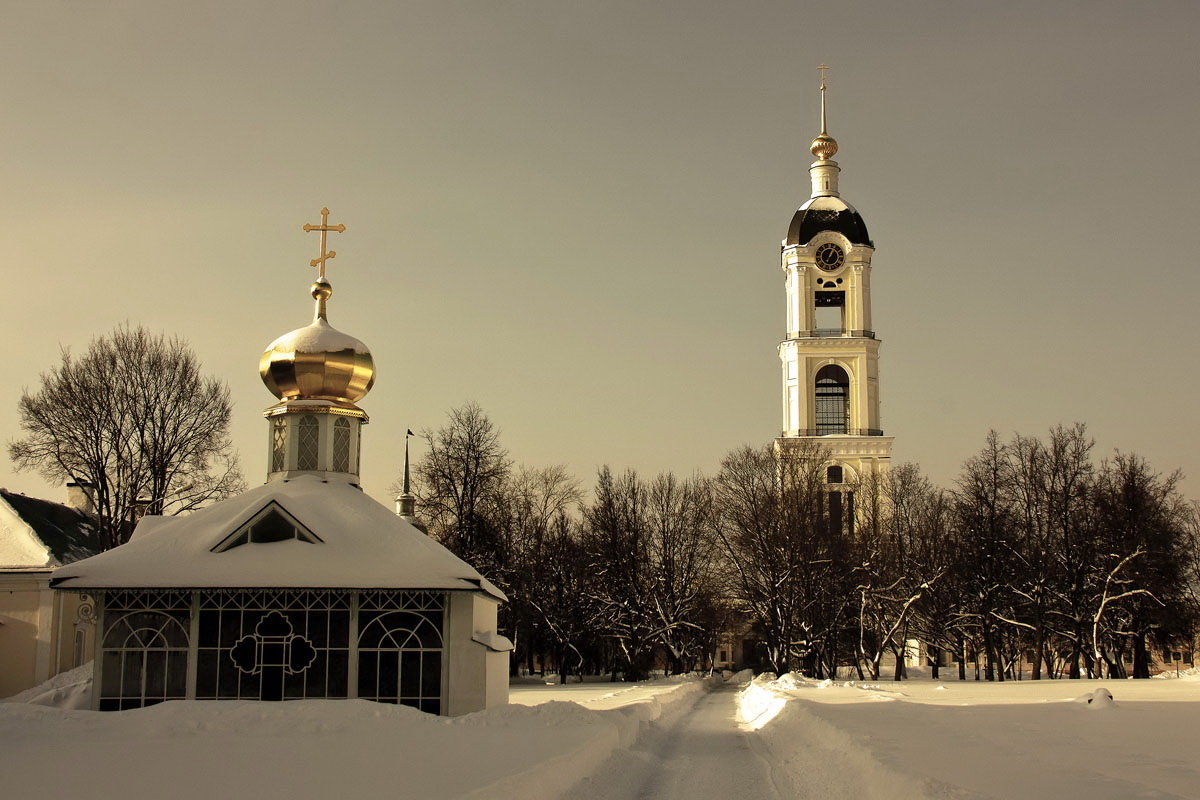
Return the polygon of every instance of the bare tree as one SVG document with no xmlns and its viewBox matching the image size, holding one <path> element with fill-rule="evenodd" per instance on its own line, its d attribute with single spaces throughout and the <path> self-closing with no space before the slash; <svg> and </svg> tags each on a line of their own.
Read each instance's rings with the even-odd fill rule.
<svg viewBox="0 0 1200 800">
<path fill-rule="evenodd" d="M 1008 446 L 1002 444 L 996 431 L 990 431 L 981 452 L 966 461 L 958 481 L 957 504 L 957 524 L 967 538 L 963 576 L 963 621 L 972 625 L 977 633 L 986 656 L 986 676 L 988 680 L 1004 680 L 1003 670 L 999 670 L 1001 643 L 1000 627 L 1012 618 L 1014 567 L 1014 511 L 1009 491 Z"/>
<path fill-rule="evenodd" d="M 9 444 L 9 452 L 18 469 L 37 469 L 50 480 L 81 480 L 93 485 L 100 543 L 105 550 L 126 542 L 139 513 L 176 514 L 237 493 L 245 487 L 229 435 L 231 404 L 227 386 L 217 378 L 203 376 L 198 358 L 185 342 L 137 327 L 123 326 L 94 340 L 79 358 L 64 349 L 60 364 L 42 375 L 37 391 L 24 391 L 19 402 L 20 424 L 26 436 Z"/>
<path fill-rule="evenodd" d="M 543 541 L 528 592 L 524 599 L 537 615 L 537 626 L 545 638 L 545 645 L 558 669 L 561 683 L 566 683 L 569 674 L 583 675 L 586 652 L 596 639 L 592 596 L 592 577 L 589 569 L 591 561 L 582 541 L 580 522 L 563 513 L 554 518 Z"/>
<path fill-rule="evenodd" d="M 718 610 L 716 573 L 719 563 L 716 541 L 715 511 L 710 482 L 699 475 L 682 481 L 669 472 L 656 477 L 649 485 L 647 522 L 650 536 L 650 557 L 655 579 L 653 595 L 654 635 L 667 654 L 671 672 L 679 672 L 692 669 L 705 652 Z"/>
<path fill-rule="evenodd" d="M 515 646 L 511 669 L 516 672 L 523 657 L 531 673 L 544 634 L 553 644 L 568 647 L 576 643 L 561 634 L 571 626 L 554 617 L 556 610 L 548 607 L 545 590 L 547 582 L 567 580 L 567 576 L 554 570 L 561 565 L 552 562 L 556 558 L 574 559 L 570 537 L 572 515 L 582 498 L 579 482 L 561 464 L 539 469 L 520 465 L 508 475 L 488 504 L 491 528 L 498 533 L 504 553 L 504 568 L 496 577 L 511 600 L 502 611 Z M 563 586 L 565 592 L 574 591 L 568 586 Z M 569 597 L 555 598 L 567 602 Z"/>
<path fill-rule="evenodd" d="M 500 443 L 499 432 L 481 408 L 472 401 L 462 407 L 449 411 L 447 424 L 437 430 L 423 429 L 421 435 L 428 444 L 427 454 L 415 465 L 416 491 L 422 515 L 428 524 L 431 535 L 494 580 L 502 579 L 497 573 L 504 567 L 507 554 L 495 521 L 495 501 L 509 475 L 511 464 L 507 452 Z"/>
<path fill-rule="evenodd" d="M 619 656 L 614 672 L 619 668 L 628 680 L 643 679 L 649 669 L 656 640 L 657 622 L 654 613 L 655 579 L 650 550 L 648 488 L 633 469 L 615 477 L 609 467 L 605 466 L 598 471 L 594 502 L 584 509 L 585 539 L 593 579 L 591 593 L 597 614 L 595 624 L 617 649 Z"/>
<path fill-rule="evenodd" d="M 865 666 L 873 678 L 878 678 L 882 656 L 889 651 L 895 656 L 895 680 L 905 677 L 905 658 L 910 629 L 920 601 L 943 577 L 949 568 L 942 558 L 930 558 L 929 537 L 941 538 L 945 533 L 944 499 L 915 464 L 903 464 L 889 472 L 867 475 L 856 488 L 860 511 L 857 528 L 852 538 L 852 564 L 858 602 L 857 648 L 860 675 Z"/>
<path fill-rule="evenodd" d="M 1162 475 L 1153 471 L 1149 464 L 1140 456 L 1118 452 L 1100 467 L 1095 494 L 1098 550 L 1096 587 L 1094 591 L 1093 649 L 1108 664 L 1110 675 L 1123 677 L 1121 650 L 1126 645 L 1132 650 L 1133 678 L 1149 678 L 1150 646 L 1169 647 L 1190 636 L 1194 621 L 1189 595 L 1187 564 L 1189 560 L 1191 510 L 1178 491 L 1179 474 Z M 1107 655 L 1110 649 L 1116 649 L 1117 656 Z"/>
<path fill-rule="evenodd" d="M 798 440 L 787 456 L 779 458 L 771 445 L 757 448 L 747 446 L 734 451 L 724 458 L 715 484 L 719 514 L 719 536 L 730 567 L 734 598 L 747 610 L 766 649 L 766 657 L 772 669 L 781 673 L 799 666 L 802 659 L 814 659 L 836 625 L 837 612 L 827 601 L 845 602 L 842 585 L 830 579 L 836 558 L 826 514 L 826 489 L 823 477 L 827 451 L 808 440 Z M 827 670 L 830 660 L 836 668 L 836 657 L 816 659 L 818 670 Z"/>
</svg>

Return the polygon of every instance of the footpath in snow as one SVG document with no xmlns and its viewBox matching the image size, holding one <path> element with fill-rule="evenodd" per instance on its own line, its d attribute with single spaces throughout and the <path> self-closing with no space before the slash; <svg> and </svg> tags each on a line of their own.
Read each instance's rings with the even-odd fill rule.
<svg viewBox="0 0 1200 800">
<path fill-rule="evenodd" d="M 597 771 L 582 780 L 566 797 L 576 800 L 649 800 L 653 798 L 677 798 L 691 800 L 702 798 L 753 798 L 757 800 L 780 800 L 803 795 L 785 773 L 775 768 L 771 753 L 758 738 L 737 725 L 739 686 L 727 685 L 719 687 L 650 727 L 631 748 L 619 751 Z"/>
</svg>

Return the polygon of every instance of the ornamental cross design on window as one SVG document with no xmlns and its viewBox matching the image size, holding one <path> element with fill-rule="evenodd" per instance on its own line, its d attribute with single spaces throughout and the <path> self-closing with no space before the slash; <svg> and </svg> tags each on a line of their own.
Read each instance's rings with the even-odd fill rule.
<svg viewBox="0 0 1200 800">
<path fill-rule="evenodd" d="M 310 261 L 310 266 L 318 267 L 318 281 L 325 281 L 326 261 L 335 257 L 337 252 L 327 249 L 327 232 L 333 232 L 342 233 L 346 228 L 345 224 L 328 225 L 329 209 L 325 206 L 320 211 L 322 219 L 321 224 L 317 225 L 311 224 L 305 224 L 302 229 L 306 232 L 319 231 L 320 235 L 319 247 L 320 251 L 319 257 Z"/>
<path fill-rule="evenodd" d="M 231 658 L 241 672 L 253 675 L 268 671 L 281 670 L 288 674 L 300 674 L 309 668 L 316 657 L 316 651 L 311 642 L 302 636 L 295 634 L 292 623 L 280 611 L 272 611 L 261 619 L 256 626 L 254 634 L 242 637 L 230 651 Z"/>
</svg>

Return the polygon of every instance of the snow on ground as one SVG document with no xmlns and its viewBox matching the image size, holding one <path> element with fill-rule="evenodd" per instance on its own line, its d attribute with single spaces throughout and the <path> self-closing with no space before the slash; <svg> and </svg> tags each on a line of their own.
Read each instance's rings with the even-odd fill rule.
<svg viewBox="0 0 1200 800">
<path fill-rule="evenodd" d="M 18 799 L 56 794 L 99 798 L 171 797 L 175 800 L 254 797 L 258 800 L 336 797 L 443 798 L 554 798 L 596 768 L 617 749 L 630 746 L 648 724 L 703 692 L 707 684 L 697 680 L 658 681 L 643 685 L 586 684 L 598 694 L 581 704 L 563 701 L 577 687 L 552 687 L 528 693 L 515 686 L 514 698 L 535 694 L 516 704 L 456 718 L 435 717 L 410 708 L 353 700 L 320 700 L 279 703 L 235 702 L 170 702 L 138 710 L 105 713 L 53 707 L 52 694 L 78 682 L 60 675 L 54 686 L 44 685 L 0 704 L 0 797 Z"/>
<path fill-rule="evenodd" d="M 0 703 L 24 703 L 56 707 L 62 709 L 83 709 L 91 707 L 93 662 L 89 661 L 81 666 L 56 675 L 44 683 L 5 699 L 0 699 Z"/>
<path fill-rule="evenodd" d="M 818 682 L 787 675 L 775 681 L 762 676 L 740 693 L 741 726 L 761 739 L 782 771 L 802 789 L 800 796 L 835 798 L 939 798 L 943 797 L 1034 798 L 1200 798 L 1200 689 L 1194 681 L 1066 680 L 997 683 L 920 680 L 902 682 Z"/>
<path fill-rule="evenodd" d="M 676 691 L 682 683 L 678 678 L 636 683 L 581 683 L 561 685 L 519 683 L 510 687 L 510 703 L 526 706 L 533 706 L 555 701 L 565 701 L 577 703 L 591 710 L 610 710 L 635 703 L 657 700 Z"/>
<path fill-rule="evenodd" d="M 320 797 L 514 798 L 587 800 L 745 798 L 850 798 L 919 800 L 923 798 L 1200 798 L 1200 676 L 1146 681 L 1026 681 L 1006 683 L 919 679 L 901 683 L 810 681 L 795 675 L 761 676 L 749 684 L 674 679 L 634 684 L 588 683 L 560 686 L 527 682 L 512 687 L 512 705 L 458 718 L 433 717 L 408 708 L 359 701 L 241 702 L 173 702 L 135 711 L 103 713 L 77 710 L 89 689 L 86 678 L 70 673 L 0 704 L 0 795 L 7 799 L 59 794 L 108 798 L 171 796 L 183 800 L 215 797 L 301 800 Z"/>
</svg>

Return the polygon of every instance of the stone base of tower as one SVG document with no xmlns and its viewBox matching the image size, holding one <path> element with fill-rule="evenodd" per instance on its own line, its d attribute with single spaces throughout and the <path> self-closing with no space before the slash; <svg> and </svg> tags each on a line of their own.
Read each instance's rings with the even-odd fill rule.
<svg viewBox="0 0 1200 800">
<path fill-rule="evenodd" d="M 775 439 L 775 451 L 781 458 L 802 447 L 806 449 L 814 444 L 827 452 L 830 465 L 843 466 L 843 480 L 838 482 L 852 483 L 864 476 L 884 473 L 890 469 L 892 445 L 895 437 L 840 435 L 784 437 Z"/>
</svg>

